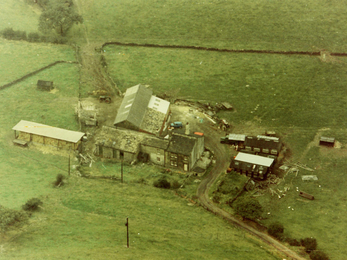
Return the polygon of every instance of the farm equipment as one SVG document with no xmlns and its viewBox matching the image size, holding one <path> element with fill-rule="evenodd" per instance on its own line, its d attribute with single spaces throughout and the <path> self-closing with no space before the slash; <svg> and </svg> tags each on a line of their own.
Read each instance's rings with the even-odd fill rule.
<svg viewBox="0 0 347 260">
<path fill-rule="evenodd" d="M 111 97 L 109 96 L 99 96 L 99 99 L 100 103 L 104 103 L 103 102 L 108 104 L 111 103 Z"/>
</svg>

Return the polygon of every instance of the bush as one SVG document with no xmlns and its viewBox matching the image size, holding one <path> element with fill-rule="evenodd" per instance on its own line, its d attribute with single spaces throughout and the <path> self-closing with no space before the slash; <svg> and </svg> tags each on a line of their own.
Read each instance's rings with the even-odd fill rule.
<svg viewBox="0 0 347 260">
<path fill-rule="evenodd" d="M 276 222 L 271 224 L 270 225 L 268 229 L 268 233 L 269 235 L 274 237 L 280 240 L 283 236 L 284 230 L 284 226 L 280 223 Z"/>
<path fill-rule="evenodd" d="M 33 32 L 32 32 L 28 34 L 28 41 L 31 42 L 40 42 L 41 39 L 39 33 Z"/>
<path fill-rule="evenodd" d="M 171 188 L 174 189 L 178 189 L 182 186 L 181 185 L 177 180 L 174 180 L 171 184 Z"/>
<path fill-rule="evenodd" d="M 159 188 L 161 188 L 170 189 L 171 186 L 170 181 L 169 183 L 165 177 L 161 177 L 161 178 L 155 181 L 154 180 L 153 186 Z"/>
<path fill-rule="evenodd" d="M 65 184 L 64 183 L 65 176 L 61 174 L 58 174 L 56 178 L 56 181 L 54 182 L 53 183 L 54 186 L 59 187 Z"/>
<path fill-rule="evenodd" d="M 41 205 L 43 204 L 41 200 L 37 198 L 33 198 L 29 200 L 22 206 L 23 211 L 24 210 L 29 211 L 34 211 L 38 210 Z"/>
<path fill-rule="evenodd" d="M 18 30 L 16 31 L 11 28 L 5 28 L 1 33 L 3 38 L 10 40 L 27 40 L 27 36 L 25 31 L 20 31 Z"/>
<path fill-rule="evenodd" d="M 235 206 L 233 207 L 236 213 L 244 218 L 254 220 L 260 217 L 263 211 L 262 207 L 259 202 L 255 199 L 248 198 L 245 198 L 238 200 L 233 204 Z"/>
<path fill-rule="evenodd" d="M 316 239 L 311 237 L 312 238 L 305 238 L 300 240 L 301 245 L 305 247 L 306 252 L 310 252 L 316 250 L 317 246 L 317 242 Z"/>
<path fill-rule="evenodd" d="M 219 204 L 221 199 L 220 195 L 216 193 L 216 194 L 213 195 L 212 200 L 214 203 L 218 203 Z"/>
<path fill-rule="evenodd" d="M 315 250 L 311 252 L 310 255 L 310 259 L 315 260 L 329 260 L 329 258 L 324 252 L 316 250 Z"/>
<path fill-rule="evenodd" d="M 301 245 L 299 241 L 296 239 L 287 237 L 285 240 L 290 246 L 299 246 Z"/>
<path fill-rule="evenodd" d="M 24 223 L 28 220 L 29 216 L 26 212 L 22 211 L 12 210 L 13 209 L 8 209 L 0 205 L 0 226 L 1 232 L 5 232 L 10 226 L 17 226 Z"/>
</svg>

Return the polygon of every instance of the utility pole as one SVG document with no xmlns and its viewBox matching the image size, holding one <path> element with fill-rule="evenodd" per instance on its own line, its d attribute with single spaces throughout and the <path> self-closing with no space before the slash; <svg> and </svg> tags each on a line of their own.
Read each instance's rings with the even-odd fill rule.
<svg viewBox="0 0 347 260">
<path fill-rule="evenodd" d="M 128 219 L 127 217 L 125 225 L 127 228 L 127 248 L 129 248 L 129 224 Z"/>
<path fill-rule="evenodd" d="M 123 160 L 124 160 L 122 157 L 121 164 L 121 183 L 123 183 Z"/>
<path fill-rule="evenodd" d="M 68 170 L 68 174 L 70 177 L 70 167 L 71 169 L 70 164 L 71 164 L 70 161 L 71 150 L 71 146 L 70 145 L 69 153 L 69 157 Z"/>
</svg>

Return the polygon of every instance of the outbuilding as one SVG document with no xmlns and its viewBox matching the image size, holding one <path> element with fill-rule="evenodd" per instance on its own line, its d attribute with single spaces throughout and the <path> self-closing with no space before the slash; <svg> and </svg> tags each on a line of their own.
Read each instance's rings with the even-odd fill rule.
<svg viewBox="0 0 347 260">
<path fill-rule="evenodd" d="M 274 163 L 274 159 L 262 156 L 245 153 L 239 152 L 238 154 L 231 163 L 230 168 L 231 168 L 235 171 L 242 173 L 240 174 L 245 174 L 250 177 L 263 180 L 266 179 L 268 173 L 271 169 Z"/>
<path fill-rule="evenodd" d="M 50 91 L 54 88 L 53 83 L 53 81 L 50 81 L 38 80 L 37 85 L 37 89 L 46 91 Z"/>
<path fill-rule="evenodd" d="M 22 120 L 11 129 L 15 131 L 15 139 L 24 140 L 22 141 L 39 143 L 65 149 L 81 150 L 82 146 L 82 138 L 85 134 L 85 133 L 63 129 L 42 124 L 24 120 Z"/>
</svg>

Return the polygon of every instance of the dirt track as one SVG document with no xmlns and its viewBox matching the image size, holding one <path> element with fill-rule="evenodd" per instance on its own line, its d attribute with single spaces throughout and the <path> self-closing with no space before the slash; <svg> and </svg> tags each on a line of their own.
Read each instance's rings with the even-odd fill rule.
<svg viewBox="0 0 347 260">
<path fill-rule="evenodd" d="M 221 173 L 225 171 L 229 164 L 231 155 L 228 151 L 225 145 L 220 144 L 219 139 L 224 133 L 219 133 L 206 124 L 201 124 L 200 126 L 201 130 L 205 133 L 205 146 L 209 148 L 214 151 L 214 155 L 216 160 L 214 167 L 207 176 L 203 179 L 198 188 L 197 193 L 198 198 L 203 207 L 208 210 L 223 218 L 234 225 L 241 228 L 246 231 L 270 245 L 283 254 L 288 258 L 285 259 L 295 259 L 304 260 L 306 259 L 282 244 L 265 233 L 259 231 L 249 226 L 240 220 L 236 218 L 229 213 L 223 210 L 218 207 L 210 200 L 208 196 L 208 192 L 211 186 Z"/>
</svg>

